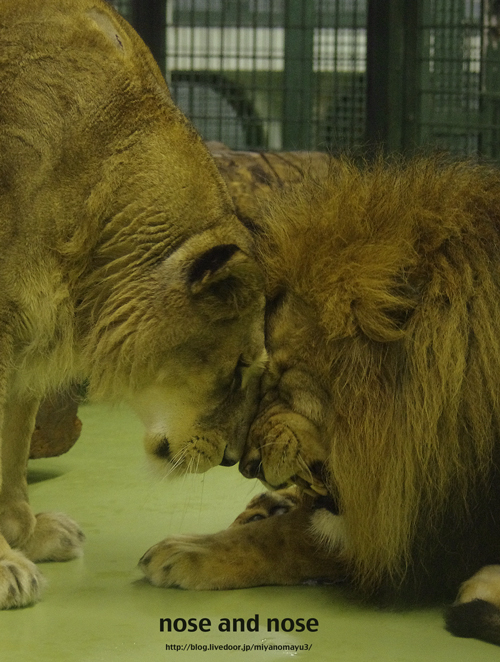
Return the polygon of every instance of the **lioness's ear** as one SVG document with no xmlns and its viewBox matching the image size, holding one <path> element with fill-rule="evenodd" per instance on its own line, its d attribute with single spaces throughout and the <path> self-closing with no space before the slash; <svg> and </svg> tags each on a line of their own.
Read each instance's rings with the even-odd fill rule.
<svg viewBox="0 0 500 662">
<path fill-rule="evenodd" d="M 196 257 L 187 271 L 188 286 L 192 294 L 196 297 L 200 304 L 207 308 L 211 318 L 230 318 L 257 300 L 263 291 L 262 278 L 258 267 L 254 260 L 240 250 L 236 244 L 220 244 L 209 249 Z"/>
<path fill-rule="evenodd" d="M 193 294 L 197 294 L 208 287 L 215 282 L 227 276 L 227 271 L 228 263 L 231 259 L 240 249 L 236 244 L 221 244 L 211 248 L 196 258 L 196 259 L 191 265 L 188 272 L 188 283 Z"/>
</svg>

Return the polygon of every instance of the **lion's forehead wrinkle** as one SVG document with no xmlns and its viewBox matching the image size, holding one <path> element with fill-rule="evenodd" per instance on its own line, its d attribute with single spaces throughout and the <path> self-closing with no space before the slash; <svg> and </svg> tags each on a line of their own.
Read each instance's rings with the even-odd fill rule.
<svg viewBox="0 0 500 662">
<path fill-rule="evenodd" d="M 313 371 L 311 367 L 304 359 L 304 352 L 300 359 L 294 356 L 293 352 L 288 351 L 288 347 L 285 343 L 282 348 L 270 353 L 267 368 L 262 379 L 262 389 L 264 393 L 272 390 L 279 389 L 280 397 L 286 401 L 297 412 L 307 416 L 317 423 L 323 420 L 330 397 L 323 380 Z"/>
</svg>

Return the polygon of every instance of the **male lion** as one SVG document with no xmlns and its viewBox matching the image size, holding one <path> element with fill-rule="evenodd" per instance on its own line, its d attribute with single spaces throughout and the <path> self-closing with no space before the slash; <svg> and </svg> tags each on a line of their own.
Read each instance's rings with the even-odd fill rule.
<svg viewBox="0 0 500 662">
<path fill-rule="evenodd" d="M 454 633 L 500 642 L 500 565 L 500 540 L 500 173 L 494 169 L 430 158 L 406 164 L 376 165 L 360 170 L 348 161 L 333 163 L 325 181 L 304 181 L 273 206 L 256 241 L 267 280 L 268 303 L 266 329 L 269 364 L 263 376 L 261 402 L 240 467 L 245 476 L 257 476 L 274 488 L 296 482 L 302 494 L 272 493 L 253 500 L 235 526 L 214 535 L 170 538 L 152 548 L 140 561 L 144 572 L 155 585 L 205 589 L 244 587 L 262 584 L 291 584 L 314 578 L 348 578 L 366 595 L 409 597 L 416 601 L 453 596 L 464 581 L 456 606 L 450 610 L 448 625 Z"/>
<path fill-rule="evenodd" d="M 236 219 L 227 190 L 199 136 L 174 105 L 160 73 L 144 44 L 125 21 L 102 0 L 2 0 L 0 28 L 0 417 L 2 476 L 0 499 L 0 608 L 28 605 L 38 598 L 42 578 L 32 561 L 64 560 L 80 555 L 83 535 L 74 522 L 62 514 L 42 513 L 35 517 L 28 506 L 26 472 L 29 444 L 39 400 L 48 391 L 77 378 L 89 377 L 91 397 L 129 400 L 147 424 L 146 450 L 160 467 L 201 472 L 218 463 L 232 464 L 239 460 L 251 417 L 264 350 L 264 301 L 260 271 L 250 256 L 251 244 L 246 231 Z"/>
</svg>

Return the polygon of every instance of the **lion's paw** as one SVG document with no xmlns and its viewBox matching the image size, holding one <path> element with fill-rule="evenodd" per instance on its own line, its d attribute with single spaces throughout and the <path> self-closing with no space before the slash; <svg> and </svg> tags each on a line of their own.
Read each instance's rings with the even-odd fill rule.
<svg viewBox="0 0 500 662">
<path fill-rule="evenodd" d="M 296 488 L 294 487 L 285 489 L 265 492 L 260 494 L 255 497 L 247 504 L 246 508 L 235 520 L 231 525 L 232 527 L 284 514 L 297 507 L 300 501 L 300 494 Z"/>
<path fill-rule="evenodd" d="M 210 571 L 211 543 L 210 545 L 211 535 L 181 535 L 165 539 L 149 549 L 139 561 L 139 566 L 146 577 L 153 585 L 161 587 L 175 587 L 198 590 L 220 588 L 214 584 L 212 573 Z"/>
<path fill-rule="evenodd" d="M 27 542 L 23 547 L 23 551 L 28 558 L 35 562 L 50 561 L 65 561 L 82 556 L 85 537 L 77 523 L 63 513 L 49 513 L 40 513 L 36 515 L 36 524 L 34 532 Z"/>
<path fill-rule="evenodd" d="M 37 568 L 35 564 L 25 557 L 21 552 L 14 550 L 9 550 L 0 559 L 0 609 L 6 609 L 24 607 L 34 603 L 40 598 L 41 590 L 45 584 L 45 580 Z"/>
</svg>

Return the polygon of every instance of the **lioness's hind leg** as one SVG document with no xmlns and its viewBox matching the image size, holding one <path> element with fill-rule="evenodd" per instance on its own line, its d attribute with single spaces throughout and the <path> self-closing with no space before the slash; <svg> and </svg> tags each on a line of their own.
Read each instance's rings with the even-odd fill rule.
<svg viewBox="0 0 500 662">
<path fill-rule="evenodd" d="M 491 565 L 484 567 L 472 577 L 462 584 L 455 604 L 447 610 L 446 619 L 447 629 L 456 636 L 477 638 L 500 646 L 500 565 Z"/>
</svg>

